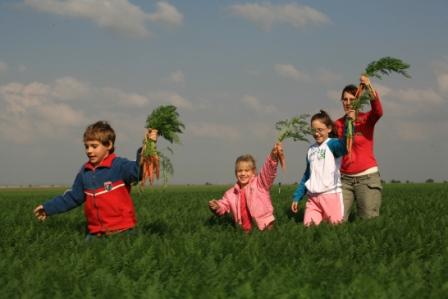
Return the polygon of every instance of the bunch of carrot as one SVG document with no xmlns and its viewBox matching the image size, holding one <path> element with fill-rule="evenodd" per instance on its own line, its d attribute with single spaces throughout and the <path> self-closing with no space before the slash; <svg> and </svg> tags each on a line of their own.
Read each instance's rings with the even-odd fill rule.
<svg viewBox="0 0 448 299">
<path fill-rule="evenodd" d="M 376 61 L 369 63 L 364 72 L 363 76 L 370 77 L 375 77 L 382 80 L 382 75 L 389 75 L 394 72 L 401 74 L 407 78 L 411 78 L 410 77 L 406 70 L 411 66 L 399 59 L 391 57 L 384 57 Z M 376 97 L 375 92 L 370 84 L 366 84 L 360 83 L 355 94 L 355 100 L 351 104 L 352 109 L 355 110 L 356 115 L 367 104 Z M 346 118 L 346 144 L 349 157 L 351 158 L 351 152 L 353 144 L 354 134 L 355 129 L 354 124 L 354 120 L 350 118 Z"/>
<path fill-rule="evenodd" d="M 301 114 L 301 115 L 293 117 L 292 118 L 276 122 L 275 126 L 279 133 L 276 141 L 280 143 L 286 139 L 290 138 L 294 141 L 307 141 L 308 143 L 307 135 L 311 135 L 311 129 L 307 120 L 309 116 L 308 114 Z M 278 153 L 278 158 L 281 166 L 284 171 L 286 168 L 286 162 L 284 153 L 282 151 Z"/>
<path fill-rule="evenodd" d="M 183 123 L 180 121 L 178 112 L 176 111 L 176 107 L 172 105 L 158 106 L 147 118 L 146 123 L 146 127 L 148 131 L 145 135 L 142 148 L 140 163 L 142 169 L 141 184 L 143 187 L 147 180 L 152 185 L 156 177 L 158 180 L 160 176 L 160 166 L 162 166 L 162 170 L 164 177 L 164 184 L 166 184 L 169 175 L 173 173 L 173 167 L 171 162 L 166 155 L 158 151 L 156 143 L 157 135 L 162 137 L 171 143 L 180 143 L 179 135 L 185 127 Z M 168 149 L 172 152 L 170 148 Z"/>
</svg>

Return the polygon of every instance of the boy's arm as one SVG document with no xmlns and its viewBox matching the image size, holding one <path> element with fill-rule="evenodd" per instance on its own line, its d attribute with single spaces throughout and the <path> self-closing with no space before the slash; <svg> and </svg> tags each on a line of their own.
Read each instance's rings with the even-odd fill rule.
<svg viewBox="0 0 448 299">
<path fill-rule="evenodd" d="M 143 169 L 140 165 L 141 156 L 143 148 L 141 146 L 137 151 L 136 157 L 136 161 L 130 161 L 126 159 L 122 166 L 122 171 L 123 179 L 128 185 L 141 179 Z M 147 137 L 155 142 L 157 142 L 158 137 L 158 130 L 154 129 L 148 128 L 145 139 L 145 141 Z"/>
<path fill-rule="evenodd" d="M 62 195 L 56 197 L 48 201 L 43 204 L 43 208 L 48 216 L 55 214 L 62 213 L 72 209 L 84 203 L 85 199 L 83 185 L 81 177 L 81 172 L 79 172 L 75 180 L 71 189 L 67 191 Z"/>
<path fill-rule="evenodd" d="M 307 166 L 305 171 L 300 182 L 299 182 L 298 186 L 293 194 L 293 201 L 295 202 L 299 202 L 303 197 L 306 194 L 307 190 L 305 185 L 306 181 L 310 178 L 310 165 L 308 159 L 307 160 Z"/>
<path fill-rule="evenodd" d="M 141 178 L 141 174 L 140 159 L 142 148 L 138 148 L 136 155 L 136 160 L 134 161 L 128 160 L 123 158 L 123 163 L 121 167 L 122 178 L 125 183 L 129 185 L 130 184 L 137 181 Z"/>
</svg>

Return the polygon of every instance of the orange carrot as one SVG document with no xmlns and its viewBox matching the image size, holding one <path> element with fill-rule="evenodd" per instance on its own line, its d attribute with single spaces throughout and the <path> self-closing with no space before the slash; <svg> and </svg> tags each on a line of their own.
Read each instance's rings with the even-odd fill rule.
<svg viewBox="0 0 448 299">
<path fill-rule="evenodd" d="M 157 178 L 158 180 L 160 176 L 160 160 L 159 156 L 155 156 L 154 158 L 155 174 Z"/>
</svg>

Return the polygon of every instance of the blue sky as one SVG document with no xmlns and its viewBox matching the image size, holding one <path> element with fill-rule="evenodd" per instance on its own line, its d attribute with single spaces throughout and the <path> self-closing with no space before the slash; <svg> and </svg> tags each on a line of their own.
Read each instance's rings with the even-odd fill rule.
<svg viewBox="0 0 448 299">
<path fill-rule="evenodd" d="M 133 159 L 142 139 L 146 116 L 158 105 L 174 103 L 187 127 L 180 146 L 175 146 L 173 160 L 176 173 L 171 183 L 230 183 L 234 181 L 233 166 L 236 156 L 251 152 L 261 164 L 275 140 L 274 122 L 303 113 L 314 113 L 324 108 L 336 119 L 344 114 L 338 97 L 345 84 L 357 83 L 359 75 L 368 63 L 384 56 L 395 56 L 411 64 L 412 80 L 393 75 L 382 80 L 371 80 L 382 96 L 384 115 L 376 127 L 375 151 L 383 178 L 417 181 L 428 179 L 447 180 L 448 124 L 448 41 L 446 37 L 448 3 L 444 1 L 214 1 L 42 0 L 2 1 L 0 5 L 0 185 L 23 184 L 70 184 L 85 159 L 81 135 L 87 125 L 99 119 L 108 120 L 117 131 L 117 154 Z M 289 168 L 286 173 L 279 172 L 279 180 L 289 183 L 298 180 L 303 172 L 307 144 L 287 141 L 284 145 Z M 160 148 L 167 143 L 160 140 Z"/>
</svg>

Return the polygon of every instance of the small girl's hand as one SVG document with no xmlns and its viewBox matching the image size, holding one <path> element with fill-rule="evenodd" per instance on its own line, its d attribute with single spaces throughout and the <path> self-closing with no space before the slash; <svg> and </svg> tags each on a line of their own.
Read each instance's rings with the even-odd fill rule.
<svg viewBox="0 0 448 299">
<path fill-rule="evenodd" d="M 283 147 L 282 149 L 282 144 L 278 142 L 278 143 L 275 144 L 274 147 L 271 152 L 271 158 L 276 161 L 277 161 L 283 157 L 284 156 Z"/>
<path fill-rule="evenodd" d="M 299 209 L 298 204 L 298 202 L 294 201 L 293 202 L 291 206 L 291 210 L 293 213 L 297 213 Z"/>
<path fill-rule="evenodd" d="M 208 202 L 209 209 L 213 212 L 216 213 L 219 208 L 219 205 L 217 200 L 214 199 Z"/>
<path fill-rule="evenodd" d="M 43 205 L 38 205 L 34 210 L 35 217 L 40 221 L 44 221 L 46 220 L 48 216 L 46 212 L 43 207 Z"/>
</svg>

